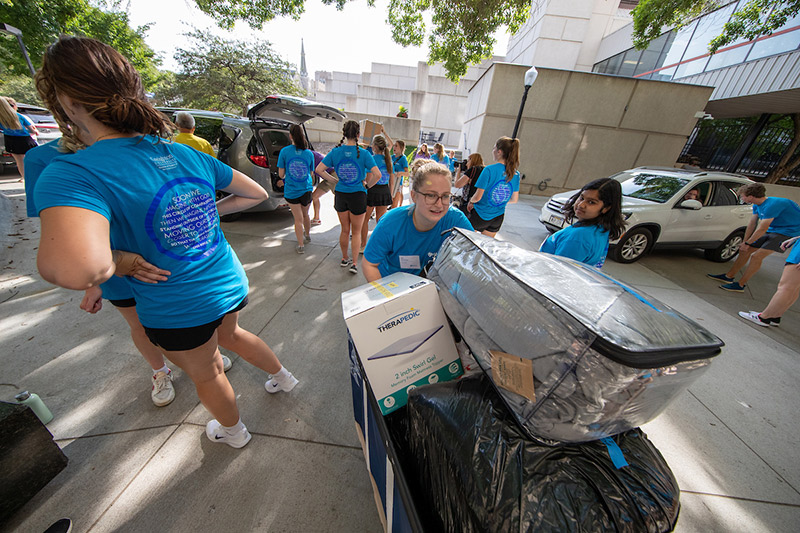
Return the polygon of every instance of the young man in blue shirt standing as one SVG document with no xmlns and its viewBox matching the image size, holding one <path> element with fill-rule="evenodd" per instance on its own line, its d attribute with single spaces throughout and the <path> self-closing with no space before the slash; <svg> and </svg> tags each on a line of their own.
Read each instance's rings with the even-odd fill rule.
<svg viewBox="0 0 800 533">
<path fill-rule="evenodd" d="M 741 186 L 738 193 L 743 202 L 753 205 L 753 214 L 745 232 L 744 240 L 740 246 L 738 256 L 728 272 L 716 275 L 708 274 L 708 277 L 725 283 L 719 287 L 731 292 L 743 292 L 749 279 L 760 269 L 763 259 L 774 252 L 784 253 L 780 245 L 785 240 L 800 235 L 800 205 L 786 198 L 766 197 L 766 187 L 759 182 Z M 733 278 L 747 263 L 747 267 L 742 277 L 737 283 Z"/>
</svg>

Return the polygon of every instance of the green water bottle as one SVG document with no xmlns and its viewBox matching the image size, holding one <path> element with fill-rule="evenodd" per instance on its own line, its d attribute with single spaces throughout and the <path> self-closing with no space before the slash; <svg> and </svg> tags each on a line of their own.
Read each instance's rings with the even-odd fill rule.
<svg viewBox="0 0 800 533">
<path fill-rule="evenodd" d="M 53 419 L 53 415 L 38 395 L 27 391 L 23 391 L 15 396 L 15 398 L 18 402 L 30 407 L 43 424 L 46 424 Z"/>
</svg>

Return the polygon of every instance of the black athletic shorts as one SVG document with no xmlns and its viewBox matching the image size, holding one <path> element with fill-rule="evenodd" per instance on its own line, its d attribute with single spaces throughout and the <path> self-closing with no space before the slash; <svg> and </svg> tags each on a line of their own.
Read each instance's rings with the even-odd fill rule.
<svg viewBox="0 0 800 533">
<path fill-rule="evenodd" d="M 785 253 L 781 248 L 781 243 L 792 237 L 776 233 L 767 233 L 752 243 L 751 247 Z"/>
<path fill-rule="evenodd" d="M 116 307 L 121 308 L 128 308 L 136 306 L 136 302 L 135 298 L 127 298 L 129 299 L 109 300 L 109 302 Z"/>
<path fill-rule="evenodd" d="M 366 212 L 367 202 L 367 194 L 364 192 L 359 192 L 349 193 L 334 191 L 335 196 L 334 207 L 337 212 L 346 212 L 348 211 L 354 215 L 361 215 Z"/>
<path fill-rule="evenodd" d="M 290 204 L 299 204 L 303 206 L 306 206 L 310 204 L 312 199 L 312 192 L 308 191 L 301 196 L 297 198 L 291 198 L 285 197 L 286 201 Z"/>
<path fill-rule="evenodd" d="M 371 207 L 386 206 L 390 206 L 392 203 L 392 196 L 388 184 L 384 184 L 382 185 L 375 185 L 368 189 L 367 198 L 367 206 Z"/>
<path fill-rule="evenodd" d="M 477 213 L 474 206 L 468 218 L 474 229 L 479 232 L 486 231 L 494 233 L 498 232 L 502 225 L 504 218 L 504 213 L 488 221 L 482 219 Z"/>
<path fill-rule="evenodd" d="M 35 140 L 30 135 L 22 136 L 5 135 L 5 149 L 8 153 L 21 155 L 24 154 L 31 149 L 38 146 Z"/>
<path fill-rule="evenodd" d="M 202 345 L 208 341 L 222 322 L 225 316 L 232 313 L 237 312 L 244 308 L 248 302 L 248 297 L 245 297 L 238 305 L 214 321 L 198 326 L 183 328 L 152 328 L 144 327 L 146 333 L 149 339 L 153 344 L 162 348 L 167 351 L 184 351 L 193 349 Z"/>
</svg>

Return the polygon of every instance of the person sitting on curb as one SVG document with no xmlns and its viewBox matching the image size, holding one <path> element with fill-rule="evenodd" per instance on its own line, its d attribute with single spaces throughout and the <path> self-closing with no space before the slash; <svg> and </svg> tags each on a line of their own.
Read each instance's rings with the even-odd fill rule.
<svg viewBox="0 0 800 533">
<path fill-rule="evenodd" d="M 720 288 L 732 292 L 743 292 L 749 279 L 759 270 L 765 257 L 775 252 L 784 253 L 780 243 L 790 238 L 800 235 L 800 205 L 786 198 L 767 197 L 765 186 L 760 183 L 752 183 L 739 188 L 738 193 L 742 201 L 753 206 L 753 214 L 748 224 L 743 241 L 740 246 L 738 256 L 728 272 L 721 274 L 706 274 L 710 279 L 725 282 Z M 747 263 L 747 267 L 739 282 L 734 281 L 734 277 Z"/>
<path fill-rule="evenodd" d="M 201 137 L 194 135 L 195 127 L 195 119 L 189 112 L 181 111 L 176 114 L 175 122 L 179 132 L 172 141 L 189 146 L 199 151 L 216 158 L 216 155 L 210 143 Z"/>
<path fill-rule="evenodd" d="M 739 316 L 761 326 L 779 326 L 782 316 L 797 300 L 800 295 L 800 245 L 795 244 L 800 237 L 795 237 L 782 242 L 781 247 L 784 251 L 794 244 L 792 250 L 785 263 L 784 269 L 776 291 L 766 308 L 760 313 L 755 311 L 739 312 Z"/>
</svg>

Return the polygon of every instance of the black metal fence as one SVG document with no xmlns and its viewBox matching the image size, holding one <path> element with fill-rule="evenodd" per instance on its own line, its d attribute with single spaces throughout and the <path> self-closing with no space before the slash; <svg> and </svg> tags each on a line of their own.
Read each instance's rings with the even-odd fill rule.
<svg viewBox="0 0 800 533">
<path fill-rule="evenodd" d="M 679 162 L 691 163 L 709 170 L 729 170 L 732 161 L 745 141 L 751 128 L 758 122 L 759 117 L 748 117 L 744 118 L 699 121 L 682 150 Z M 733 171 L 750 177 L 761 182 L 777 164 L 786 151 L 794 135 L 794 126 L 791 117 L 787 115 L 772 115 L 768 120 Z M 800 166 L 777 183 L 782 185 L 800 186 Z M 794 153 L 800 153 L 800 149 Z"/>
</svg>

